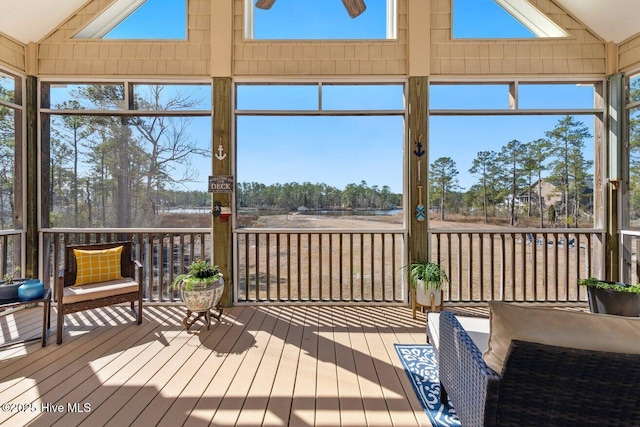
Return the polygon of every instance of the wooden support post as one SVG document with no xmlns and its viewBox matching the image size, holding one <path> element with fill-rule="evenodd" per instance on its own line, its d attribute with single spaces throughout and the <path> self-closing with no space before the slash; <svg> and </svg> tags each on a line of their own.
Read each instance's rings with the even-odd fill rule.
<svg viewBox="0 0 640 427">
<path fill-rule="evenodd" d="M 408 181 L 408 228 L 409 232 L 408 241 L 408 252 L 409 262 L 418 261 L 425 261 L 429 259 L 428 222 L 428 207 L 429 207 L 427 174 L 429 161 L 427 137 L 428 133 L 428 102 L 428 77 L 410 77 L 408 89 L 409 108 L 408 121 L 408 156 L 407 161 Z M 424 219 L 415 209 L 424 202 Z M 416 305 L 415 298 L 415 293 L 411 293 L 414 318 Z"/>
<path fill-rule="evenodd" d="M 429 160 L 427 139 L 428 133 L 428 106 L 427 102 L 428 94 L 428 77 L 410 77 L 409 85 L 408 148 L 408 172 L 409 181 L 408 185 L 409 215 L 409 261 L 427 260 L 429 247 L 428 236 L 428 209 L 429 205 L 427 172 Z M 421 198 L 426 208 L 427 215 L 425 221 L 418 221 L 416 214 L 416 208 Z M 425 151 L 424 155 L 419 156 L 420 150 Z M 418 192 L 422 191 L 422 198 Z M 417 147 L 419 142 L 421 146 Z"/>
<path fill-rule="evenodd" d="M 26 207 L 21 214 L 26 232 L 26 271 L 22 272 L 24 277 L 38 277 L 39 270 L 38 251 L 39 244 L 38 239 L 38 219 L 37 198 L 39 186 L 38 183 L 38 166 L 37 115 L 38 99 L 37 90 L 38 82 L 36 77 L 29 75 L 26 79 L 25 114 L 26 126 L 26 163 L 27 167 L 26 182 L 26 190 L 27 196 Z M 21 167 L 15 171 L 22 171 Z"/>
<path fill-rule="evenodd" d="M 213 82 L 213 122 L 212 167 L 213 175 L 232 175 L 232 158 L 231 141 L 232 119 L 231 109 L 232 89 L 231 77 L 214 77 Z M 224 276 L 225 286 L 220 304 L 225 307 L 231 306 L 233 301 L 233 286 L 234 282 L 232 260 L 232 225 L 236 218 L 224 221 L 219 217 L 212 217 L 212 241 L 213 263 L 217 264 Z M 217 201 L 223 207 L 231 207 L 232 193 L 212 193 L 212 208 Z M 219 153 L 225 153 L 224 157 Z M 218 151 L 220 145 L 222 150 Z"/>
</svg>

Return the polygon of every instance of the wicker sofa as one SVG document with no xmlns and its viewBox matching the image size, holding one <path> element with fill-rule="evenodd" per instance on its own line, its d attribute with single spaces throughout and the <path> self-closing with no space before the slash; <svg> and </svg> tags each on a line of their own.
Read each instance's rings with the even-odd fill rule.
<svg viewBox="0 0 640 427">
<path fill-rule="evenodd" d="M 485 360 L 492 347 L 493 330 L 488 341 L 484 357 L 475 341 L 452 312 L 442 312 L 439 316 L 438 347 L 439 371 L 443 403 L 450 402 L 458 414 L 463 426 L 605 426 L 640 425 L 640 397 L 637 392 L 640 381 L 640 352 L 636 343 L 617 343 L 611 352 L 577 347 L 589 347 L 593 343 L 575 345 L 576 341 L 583 338 L 579 335 L 567 339 L 569 347 L 536 342 L 546 340 L 535 338 L 531 340 L 511 339 L 501 368 L 490 367 Z M 605 327 L 595 326 L 596 331 L 586 330 L 584 336 L 597 335 L 605 332 L 618 320 L 623 331 L 614 332 L 604 339 L 604 345 L 608 346 L 607 340 L 618 341 L 624 338 L 624 334 L 640 332 L 640 319 L 617 318 L 607 320 Z M 524 315 L 519 323 L 533 325 L 534 335 L 551 326 L 547 323 L 538 328 L 533 322 L 543 318 L 529 320 Z M 518 333 L 513 334 L 514 325 L 509 324 L 500 339 L 506 339 L 510 333 L 518 339 Z M 550 334 L 561 338 L 563 332 L 556 330 Z M 579 328 L 583 318 L 578 317 L 574 323 Z M 629 344 L 629 351 L 618 351 Z M 482 339 L 482 334 L 476 334 L 475 339 Z M 573 313 L 585 316 L 589 313 Z M 428 336 L 433 340 L 433 332 Z"/>
</svg>

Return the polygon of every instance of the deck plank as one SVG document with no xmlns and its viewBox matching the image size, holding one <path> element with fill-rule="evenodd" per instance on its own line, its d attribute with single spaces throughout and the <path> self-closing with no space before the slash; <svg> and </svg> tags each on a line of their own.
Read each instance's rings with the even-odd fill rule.
<svg viewBox="0 0 640 427">
<path fill-rule="evenodd" d="M 321 325 L 318 332 L 319 341 L 317 367 L 316 409 L 315 420 L 315 425 L 320 426 L 340 426 L 340 404 L 338 394 L 338 385 L 336 351 L 336 344 L 334 339 L 333 316 L 333 307 L 326 307 L 322 312 L 321 321 Z"/>
<path fill-rule="evenodd" d="M 297 373 L 298 359 L 301 352 L 301 348 L 303 337 L 303 328 L 300 316 L 304 321 L 305 309 L 302 307 L 296 309 L 291 313 L 290 322 L 271 392 L 267 405 L 265 415 L 263 422 L 263 426 L 286 426 L 289 422 L 291 411 L 291 406 Z"/>
<path fill-rule="evenodd" d="M 268 403 L 273 390 L 274 381 L 284 348 L 292 314 L 292 310 L 287 308 L 282 308 L 279 312 L 277 322 L 273 330 L 273 334 L 267 345 L 261 362 L 257 369 L 256 374 L 247 393 L 245 402 L 239 415 L 236 426 L 241 427 L 250 427 L 255 426 L 257 422 L 262 423 L 265 417 Z"/>
<path fill-rule="evenodd" d="M 53 336 L 43 349 L 39 342 L 21 344 L 0 350 L 0 401 L 14 403 L 34 403 L 38 411 L 26 413 L 0 413 L 0 421 L 12 425 L 114 425 L 181 425 L 294 426 L 323 425 L 362 426 L 366 425 L 429 426 L 428 421 L 395 354 L 393 343 L 424 342 L 424 326 L 421 319 L 414 320 L 408 307 L 318 306 L 242 306 L 226 309 L 220 322 L 214 322 L 210 330 L 196 324 L 189 333 L 181 323 L 184 306 L 150 304 L 145 308 L 143 325 L 135 325 L 127 306 L 108 307 L 66 316 L 64 343 L 56 346 Z M 0 327 L 6 338 L 15 339 L 14 329 L 21 337 L 30 330 L 37 334 L 41 326 L 42 306 L 0 316 Z M 40 412 L 42 402 L 63 405 L 62 412 Z M 70 411 L 68 405 L 89 403 L 90 412 Z M 52 313 L 55 327 L 55 306 Z"/>
<path fill-rule="evenodd" d="M 356 367 L 356 362 L 351 345 L 350 330 L 356 329 L 357 331 L 361 332 L 359 320 L 357 324 L 351 319 L 347 318 L 347 309 L 343 307 L 334 308 L 334 319 L 341 325 L 334 334 L 334 338 L 336 345 L 336 353 L 338 388 L 338 394 L 340 401 L 340 406 L 341 426 L 362 426 L 367 425 L 363 398 L 360 389 Z"/>
</svg>

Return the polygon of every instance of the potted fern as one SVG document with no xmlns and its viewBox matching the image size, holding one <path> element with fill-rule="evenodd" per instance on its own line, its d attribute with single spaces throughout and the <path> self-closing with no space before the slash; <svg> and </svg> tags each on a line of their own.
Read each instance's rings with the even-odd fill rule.
<svg viewBox="0 0 640 427">
<path fill-rule="evenodd" d="M 442 307 L 442 286 L 449 281 L 445 270 L 439 264 L 426 261 L 418 261 L 410 264 L 407 267 L 409 278 L 409 283 L 414 297 L 413 301 L 419 305 L 424 306 L 429 306 L 433 311 L 437 307 Z M 415 304 L 414 306 L 414 318 L 415 316 Z"/>
<path fill-rule="evenodd" d="M 221 298 L 224 287 L 224 281 L 218 266 L 210 264 L 207 260 L 196 260 L 190 265 L 187 273 L 176 276 L 172 284 L 171 289 L 180 290 L 182 300 L 190 312 L 203 312 L 217 306 Z"/>
<path fill-rule="evenodd" d="M 600 313 L 618 315 L 630 317 L 636 317 L 640 316 L 640 284 L 634 286 L 619 282 L 612 282 L 589 277 L 588 279 L 579 279 L 579 285 L 587 287 L 587 292 L 590 310 L 593 313 Z"/>
</svg>

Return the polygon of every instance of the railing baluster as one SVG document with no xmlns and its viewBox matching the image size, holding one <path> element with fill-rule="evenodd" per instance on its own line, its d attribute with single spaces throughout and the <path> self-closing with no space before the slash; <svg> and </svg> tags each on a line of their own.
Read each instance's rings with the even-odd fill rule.
<svg viewBox="0 0 640 427">
<path fill-rule="evenodd" d="M 278 232 L 276 235 L 276 293 L 277 293 L 276 297 L 279 302 L 282 298 L 281 291 L 281 264 L 280 260 L 281 248 L 281 236 Z"/>
<path fill-rule="evenodd" d="M 319 278 L 318 287 L 318 300 L 321 301 L 324 299 L 323 296 L 323 233 L 318 233 L 318 273 Z"/>
<path fill-rule="evenodd" d="M 375 301 L 375 284 L 374 277 L 375 273 L 374 268 L 374 258 L 375 254 L 374 239 L 374 233 L 369 234 L 369 243 L 370 247 L 369 251 L 370 255 L 370 261 L 369 270 L 370 284 L 369 288 L 371 293 L 370 298 L 371 301 Z"/>
<path fill-rule="evenodd" d="M 287 298 L 290 302 L 293 299 L 291 293 L 291 284 L 292 286 L 291 277 L 291 234 L 287 234 Z"/>
<path fill-rule="evenodd" d="M 327 301 L 333 301 L 333 272 L 334 270 L 333 265 L 334 259 L 333 254 L 334 250 L 333 241 L 334 234 L 328 234 L 327 237 L 329 246 L 328 250 L 329 258 L 328 264 L 329 268 L 328 277 L 328 296 Z"/>
<path fill-rule="evenodd" d="M 478 285 L 479 289 L 479 297 L 474 299 L 474 301 L 482 301 L 484 298 L 484 282 L 485 284 L 484 275 L 484 251 L 485 233 L 479 233 L 479 256 L 478 254 L 479 262 L 479 281 Z"/>
</svg>

